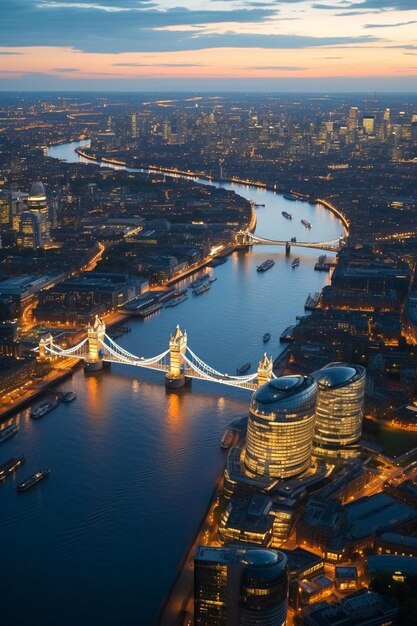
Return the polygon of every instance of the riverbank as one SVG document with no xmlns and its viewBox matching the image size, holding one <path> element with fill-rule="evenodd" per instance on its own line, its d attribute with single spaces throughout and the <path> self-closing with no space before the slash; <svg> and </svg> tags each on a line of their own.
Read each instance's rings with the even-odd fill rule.
<svg viewBox="0 0 417 626">
<path fill-rule="evenodd" d="M 47 376 L 36 382 L 29 388 L 18 398 L 5 407 L 4 406 L 0 407 L 0 422 L 5 421 L 15 413 L 25 408 L 29 404 L 55 386 L 73 375 L 73 371 L 77 366 L 79 360 L 71 367 L 67 367 L 59 370 L 57 369 L 50 371 Z"/>
<path fill-rule="evenodd" d="M 238 177 L 217 178 L 209 175 L 203 172 L 195 172 L 160 166 L 141 164 L 130 164 L 122 160 L 112 159 L 95 155 L 91 155 L 80 148 L 76 148 L 75 151 L 80 157 L 103 166 L 107 165 L 119 168 L 125 168 L 135 171 L 148 170 L 156 173 L 160 172 L 167 175 L 176 176 L 187 177 L 191 179 L 202 179 L 214 183 L 223 183 L 236 184 L 263 189 L 282 195 L 287 192 L 274 185 L 248 179 L 242 179 Z M 308 198 L 296 190 L 291 190 L 298 200 L 304 202 L 313 202 L 322 206 L 338 217 L 341 221 L 345 229 L 345 236 L 349 236 L 349 220 L 342 212 L 329 201 L 325 199 L 312 197 Z"/>
<path fill-rule="evenodd" d="M 213 525 L 215 508 L 223 491 L 223 471 L 217 481 L 203 518 L 196 532 L 195 538 L 192 540 L 191 544 L 178 568 L 177 574 L 171 589 L 166 597 L 156 622 L 154 626 L 183 626 L 187 617 L 192 618 L 193 614 L 194 566 L 194 557 L 196 550 L 199 545 L 212 545 L 217 535 L 217 527 Z"/>
</svg>

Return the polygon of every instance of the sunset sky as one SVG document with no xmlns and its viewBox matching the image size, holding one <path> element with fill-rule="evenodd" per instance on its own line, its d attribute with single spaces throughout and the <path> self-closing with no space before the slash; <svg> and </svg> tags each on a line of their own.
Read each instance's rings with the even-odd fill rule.
<svg viewBox="0 0 417 626">
<path fill-rule="evenodd" d="M 204 89 L 209 90 L 408 91 L 417 92 L 417 0 L 284 0 L 268 2 L 261 0 L 0 0 L 0 89 L 137 90 L 167 89 L 172 90 Z"/>
</svg>

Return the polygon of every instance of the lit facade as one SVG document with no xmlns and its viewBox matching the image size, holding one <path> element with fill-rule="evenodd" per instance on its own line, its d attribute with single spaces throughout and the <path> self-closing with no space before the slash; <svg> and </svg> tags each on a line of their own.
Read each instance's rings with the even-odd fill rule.
<svg viewBox="0 0 417 626">
<path fill-rule="evenodd" d="M 309 467 L 311 459 L 318 385 L 311 376 L 286 376 L 272 380 L 255 392 L 251 400 L 246 441 L 244 452 L 244 463 L 248 469 L 256 474 L 277 478 L 287 478 L 301 474 Z"/>
<path fill-rule="evenodd" d="M 359 441 L 361 435 L 364 407 L 365 385 L 365 370 L 362 366 L 332 363 L 314 374 L 318 384 L 318 394 L 314 440 L 314 452 L 319 455 L 347 455 Z"/>
<path fill-rule="evenodd" d="M 17 238 L 17 245 L 24 248 L 31 248 L 36 249 L 42 247 L 42 238 L 41 221 L 38 214 L 27 211 L 23 211 L 20 216 L 20 226 Z"/>
<path fill-rule="evenodd" d="M 42 246 L 50 241 L 50 223 L 48 219 L 49 215 L 44 186 L 42 182 L 39 181 L 32 183 L 29 195 L 27 199 L 27 209 L 34 214 L 39 216 L 41 235 L 41 244 Z"/>
<path fill-rule="evenodd" d="M 195 558 L 195 626 L 283 626 L 286 620 L 288 588 L 288 572 L 287 557 L 282 552 L 258 548 L 220 548 L 200 546 L 197 550 Z"/>
</svg>

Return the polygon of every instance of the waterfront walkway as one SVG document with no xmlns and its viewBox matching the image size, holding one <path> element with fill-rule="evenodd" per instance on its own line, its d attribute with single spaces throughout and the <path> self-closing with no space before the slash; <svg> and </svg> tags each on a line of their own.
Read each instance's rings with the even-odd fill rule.
<svg viewBox="0 0 417 626">
<path fill-rule="evenodd" d="M 193 616 L 194 606 L 194 600 L 193 596 L 194 586 L 194 557 L 196 550 L 199 545 L 203 545 L 220 546 L 217 540 L 218 532 L 217 525 L 215 522 L 215 510 L 220 496 L 223 490 L 223 476 L 221 476 L 215 488 L 206 514 L 197 533 L 196 537 L 189 550 L 185 558 L 165 604 L 156 623 L 156 626 L 191 626 L 194 622 Z"/>
</svg>

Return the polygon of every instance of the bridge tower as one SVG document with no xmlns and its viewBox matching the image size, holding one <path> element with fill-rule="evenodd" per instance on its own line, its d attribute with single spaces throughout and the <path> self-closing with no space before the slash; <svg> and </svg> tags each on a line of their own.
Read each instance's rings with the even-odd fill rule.
<svg viewBox="0 0 417 626">
<path fill-rule="evenodd" d="M 259 388 L 271 380 L 272 376 L 273 368 L 273 362 L 272 358 L 269 358 L 265 352 L 263 358 L 259 361 L 257 373 L 258 373 L 257 378 L 257 382 Z"/>
<path fill-rule="evenodd" d="M 183 355 L 185 354 L 187 346 L 187 336 L 186 332 L 183 333 L 178 324 L 174 334 L 170 335 L 169 346 L 169 356 L 170 358 L 169 369 L 165 377 L 165 383 L 167 388 L 175 389 L 184 386 L 188 380 L 185 376 L 184 371 L 184 362 Z"/>
<path fill-rule="evenodd" d="M 51 347 L 53 339 L 51 333 L 47 333 L 40 338 L 39 345 L 38 360 L 43 362 L 51 359 L 52 355 L 47 352 L 47 347 Z"/>
<path fill-rule="evenodd" d="M 85 371 L 90 372 L 101 370 L 103 366 L 103 352 L 100 340 L 104 340 L 106 329 L 105 324 L 102 319 L 96 315 L 93 325 L 88 324 L 87 329 L 87 353 L 84 366 Z"/>
</svg>

